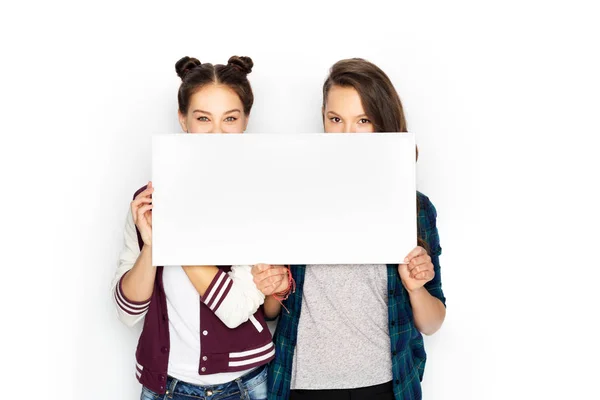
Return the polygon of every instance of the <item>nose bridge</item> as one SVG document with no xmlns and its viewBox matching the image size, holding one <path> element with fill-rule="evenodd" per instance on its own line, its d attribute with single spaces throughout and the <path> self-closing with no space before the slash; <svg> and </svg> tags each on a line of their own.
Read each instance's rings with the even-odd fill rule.
<svg viewBox="0 0 600 400">
<path fill-rule="evenodd" d="M 343 130 L 347 133 L 355 133 L 357 132 L 356 125 L 355 123 L 350 122 L 346 122 L 345 130 Z"/>
<path fill-rule="evenodd" d="M 344 120 L 343 125 L 343 132 L 346 133 L 350 133 L 351 127 L 352 124 L 346 120 Z"/>
<path fill-rule="evenodd" d="M 222 127 L 221 125 L 221 121 L 217 119 L 213 121 L 211 133 L 223 133 Z"/>
</svg>

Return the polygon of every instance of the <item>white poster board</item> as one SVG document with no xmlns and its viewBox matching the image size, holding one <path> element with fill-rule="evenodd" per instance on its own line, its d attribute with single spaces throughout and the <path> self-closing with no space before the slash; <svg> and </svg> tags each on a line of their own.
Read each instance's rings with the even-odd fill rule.
<svg viewBox="0 0 600 400">
<path fill-rule="evenodd" d="M 371 133 L 367 134 L 170 134 L 154 136 L 152 149 L 152 178 L 155 189 L 153 196 L 153 265 L 228 265 L 266 263 L 275 264 L 346 264 L 399 263 L 416 245 L 415 139 L 412 133 Z"/>
</svg>

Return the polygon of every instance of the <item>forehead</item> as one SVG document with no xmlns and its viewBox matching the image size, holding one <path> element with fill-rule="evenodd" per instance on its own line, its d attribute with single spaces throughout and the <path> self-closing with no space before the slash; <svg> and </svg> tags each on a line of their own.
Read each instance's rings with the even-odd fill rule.
<svg viewBox="0 0 600 400">
<path fill-rule="evenodd" d="M 361 98 L 357 91 L 352 87 L 343 87 L 334 85 L 329 90 L 326 101 L 326 110 L 345 115 L 352 115 L 354 116 L 364 114 Z"/>
<path fill-rule="evenodd" d="M 228 111 L 237 108 L 242 110 L 242 103 L 239 97 L 234 90 L 227 86 L 214 84 L 210 84 L 204 86 L 193 94 L 190 100 L 190 110 L 200 109 L 206 111 L 213 112 Z"/>
</svg>

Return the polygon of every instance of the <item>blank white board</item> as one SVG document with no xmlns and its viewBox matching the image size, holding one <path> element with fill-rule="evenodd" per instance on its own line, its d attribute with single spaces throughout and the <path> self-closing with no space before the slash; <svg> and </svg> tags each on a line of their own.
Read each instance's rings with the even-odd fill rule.
<svg viewBox="0 0 600 400">
<path fill-rule="evenodd" d="M 274 264 L 344 264 L 399 263 L 416 245 L 415 139 L 412 133 L 348 134 L 176 134 L 154 135 L 152 148 L 153 212 L 153 265 L 225 265 L 267 263 Z"/>
</svg>

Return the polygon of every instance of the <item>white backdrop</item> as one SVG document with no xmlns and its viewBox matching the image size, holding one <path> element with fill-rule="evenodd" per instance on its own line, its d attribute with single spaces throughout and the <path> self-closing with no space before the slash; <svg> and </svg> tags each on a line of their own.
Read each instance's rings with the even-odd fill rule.
<svg viewBox="0 0 600 400">
<path fill-rule="evenodd" d="M 203 62 L 223 63 L 232 55 L 251 55 L 256 65 L 250 76 L 256 99 L 248 132 L 308 132 L 321 130 L 321 86 L 330 65 L 342 58 L 359 56 L 373 61 L 389 74 L 404 102 L 410 130 L 415 132 L 421 155 L 417 166 L 418 186 L 436 204 L 442 248 L 441 266 L 449 313 L 443 328 L 425 341 L 429 357 L 423 384 L 425 399 L 471 399 L 594 398 L 599 392 L 594 384 L 598 374 L 597 279 L 598 177 L 599 92 L 598 27 L 591 1 L 459 1 L 373 2 L 168 2 L 157 6 L 147 1 L 113 2 L 4 2 L 0 7 L 0 32 L 2 36 L 0 146 L 2 253 L 2 368 L 5 393 L 63 399 L 138 399 L 133 356 L 139 330 L 129 330 L 118 322 L 108 293 L 122 239 L 123 224 L 131 194 L 150 178 L 151 133 L 178 132 L 176 94 L 179 81 L 173 66 L 182 55 L 196 56 Z"/>
</svg>

